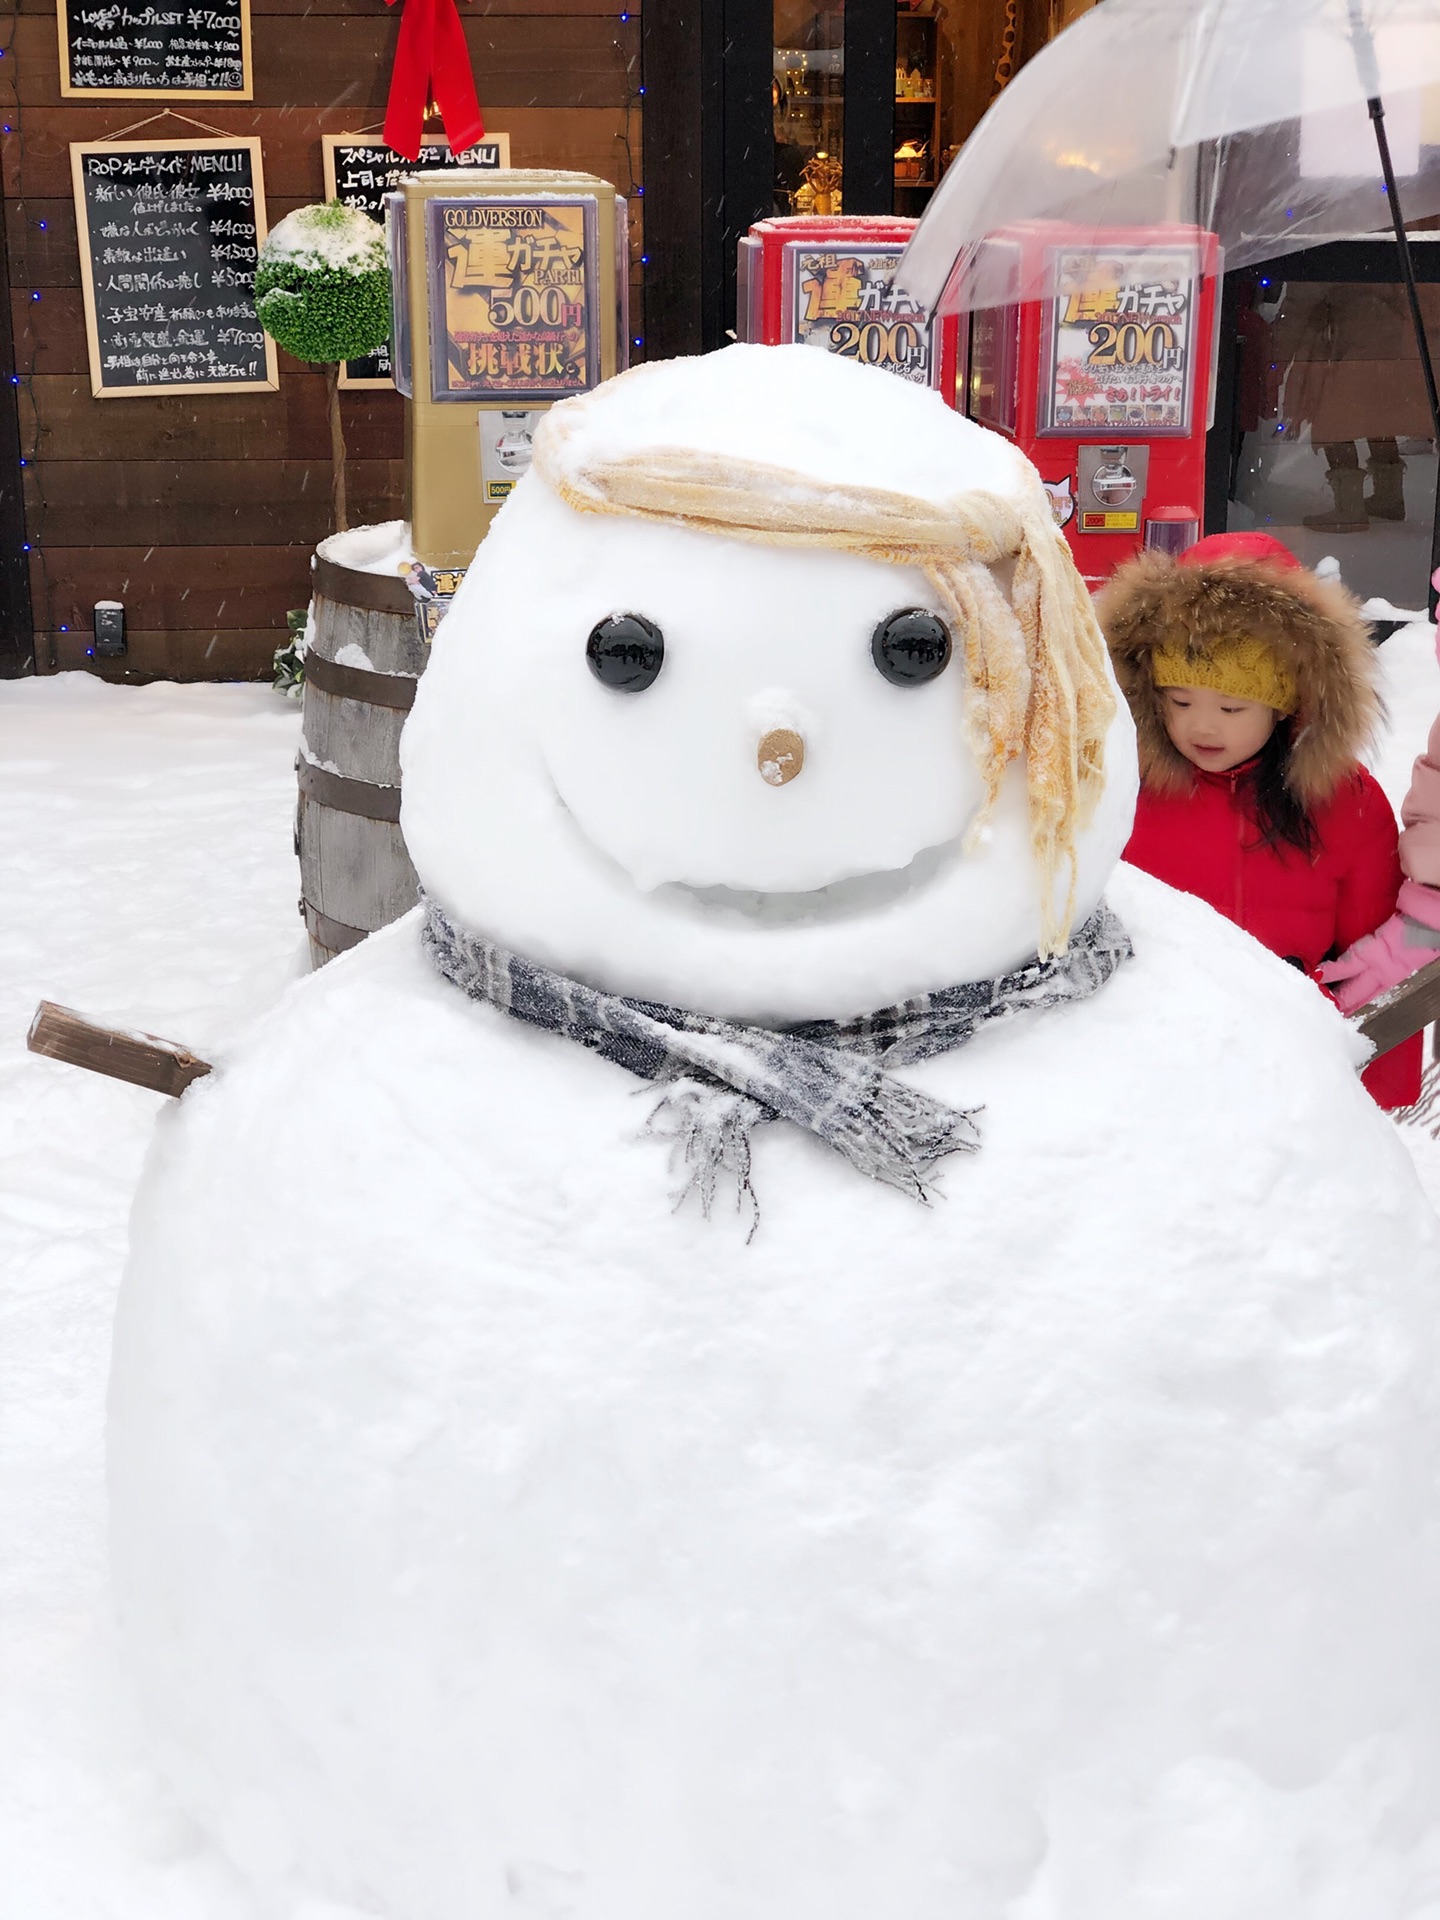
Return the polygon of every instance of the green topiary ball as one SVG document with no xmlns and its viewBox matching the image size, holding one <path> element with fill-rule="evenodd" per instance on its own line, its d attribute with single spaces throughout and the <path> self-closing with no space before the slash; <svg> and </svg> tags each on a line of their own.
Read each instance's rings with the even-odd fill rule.
<svg viewBox="0 0 1440 1920">
<path fill-rule="evenodd" d="M 264 330 L 290 353 L 307 362 L 335 363 L 372 354 L 389 339 L 391 328 L 391 283 L 382 228 L 365 214 L 334 201 L 298 209 L 279 222 L 261 246 L 255 279 L 255 306 Z"/>
</svg>

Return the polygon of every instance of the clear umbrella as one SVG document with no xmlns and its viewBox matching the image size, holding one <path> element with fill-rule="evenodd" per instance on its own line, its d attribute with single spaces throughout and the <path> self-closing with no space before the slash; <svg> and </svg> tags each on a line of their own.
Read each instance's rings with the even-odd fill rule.
<svg viewBox="0 0 1440 1920">
<path fill-rule="evenodd" d="M 896 278 L 925 305 L 969 310 L 1047 294 L 1044 285 L 1016 285 L 1014 250 L 985 246 L 987 236 L 1024 220 L 1060 220 L 1079 230 L 1166 222 L 1192 222 L 1219 235 L 1230 269 L 1343 236 L 1388 229 L 1393 205 L 1382 171 L 1369 101 L 1381 100 L 1400 201 L 1409 219 L 1440 213 L 1440 0 L 1104 0 L 1027 65 L 998 98 L 952 165 L 922 218 Z"/>
</svg>

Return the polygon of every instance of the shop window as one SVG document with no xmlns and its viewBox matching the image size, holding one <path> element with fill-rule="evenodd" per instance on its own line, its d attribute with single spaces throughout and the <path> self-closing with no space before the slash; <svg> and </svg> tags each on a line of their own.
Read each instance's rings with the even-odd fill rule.
<svg viewBox="0 0 1440 1920">
<path fill-rule="evenodd" d="M 773 105 L 775 149 L 775 213 L 837 213 L 842 211 L 844 88 L 844 1 L 816 7 L 807 0 L 775 0 Z"/>
<path fill-rule="evenodd" d="M 1400 609 L 1425 607 L 1436 502 L 1437 465 L 1431 420 L 1404 288 L 1397 278 L 1367 277 L 1393 268 L 1393 247 L 1386 241 L 1351 245 L 1357 278 L 1301 279 L 1285 277 L 1285 264 L 1238 277 L 1232 292 L 1233 403 L 1225 524 L 1232 529 L 1259 527 L 1279 537 L 1310 567 L 1329 555 L 1338 560 L 1343 580 L 1361 599 L 1384 598 Z M 1440 284 L 1422 284 L 1421 299 L 1431 342 L 1440 341 Z"/>
<path fill-rule="evenodd" d="M 937 183 L 941 162 L 941 89 L 939 47 L 939 22 L 935 14 L 922 14 L 901 6 L 896 21 L 894 212 L 904 216 L 919 216 Z"/>
</svg>

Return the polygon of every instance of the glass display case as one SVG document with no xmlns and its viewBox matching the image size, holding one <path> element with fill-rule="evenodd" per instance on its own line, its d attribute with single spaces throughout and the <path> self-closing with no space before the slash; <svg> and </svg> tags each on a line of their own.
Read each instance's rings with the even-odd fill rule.
<svg viewBox="0 0 1440 1920">
<path fill-rule="evenodd" d="M 1360 596 L 1412 611 L 1424 608 L 1430 571 L 1435 562 L 1437 459 L 1425 390 L 1393 241 L 1377 238 L 1334 243 L 1227 277 L 1220 406 L 1210 454 L 1207 523 L 1212 530 L 1258 528 L 1280 537 L 1307 566 L 1333 558 L 1346 585 Z M 1412 237 L 1422 308 L 1431 340 L 1440 336 L 1440 235 L 1421 233 Z"/>
<path fill-rule="evenodd" d="M 774 115 L 775 165 L 774 212 L 836 214 L 842 211 L 844 88 L 844 1 L 816 6 L 805 0 L 775 0 L 772 103 Z"/>
<path fill-rule="evenodd" d="M 936 15 L 900 5 L 896 21 L 894 212 L 907 216 L 919 215 L 937 183 L 941 156 L 941 82 L 939 52 L 939 22 Z"/>
</svg>

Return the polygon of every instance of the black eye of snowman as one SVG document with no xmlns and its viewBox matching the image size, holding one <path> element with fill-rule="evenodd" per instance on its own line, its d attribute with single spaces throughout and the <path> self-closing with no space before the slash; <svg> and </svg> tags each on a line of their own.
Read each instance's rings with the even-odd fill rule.
<svg viewBox="0 0 1440 1920">
<path fill-rule="evenodd" d="M 872 637 L 871 650 L 875 665 L 885 679 L 896 686 L 907 687 L 924 683 L 937 677 L 949 662 L 952 650 L 950 633 L 943 620 L 933 612 L 922 609 L 907 609 L 892 613 L 878 624 Z"/>
<path fill-rule="evenodd" d="M 586 656 L 590 669 L 601 684 L 614 690 L 632 693 L 647 690 L 658 677 L 664 658 L 664 636 L 659 626 L 641 614 L 622 613 L 603 618 L 591 631 L 586 646 Z"/>
</svg>

